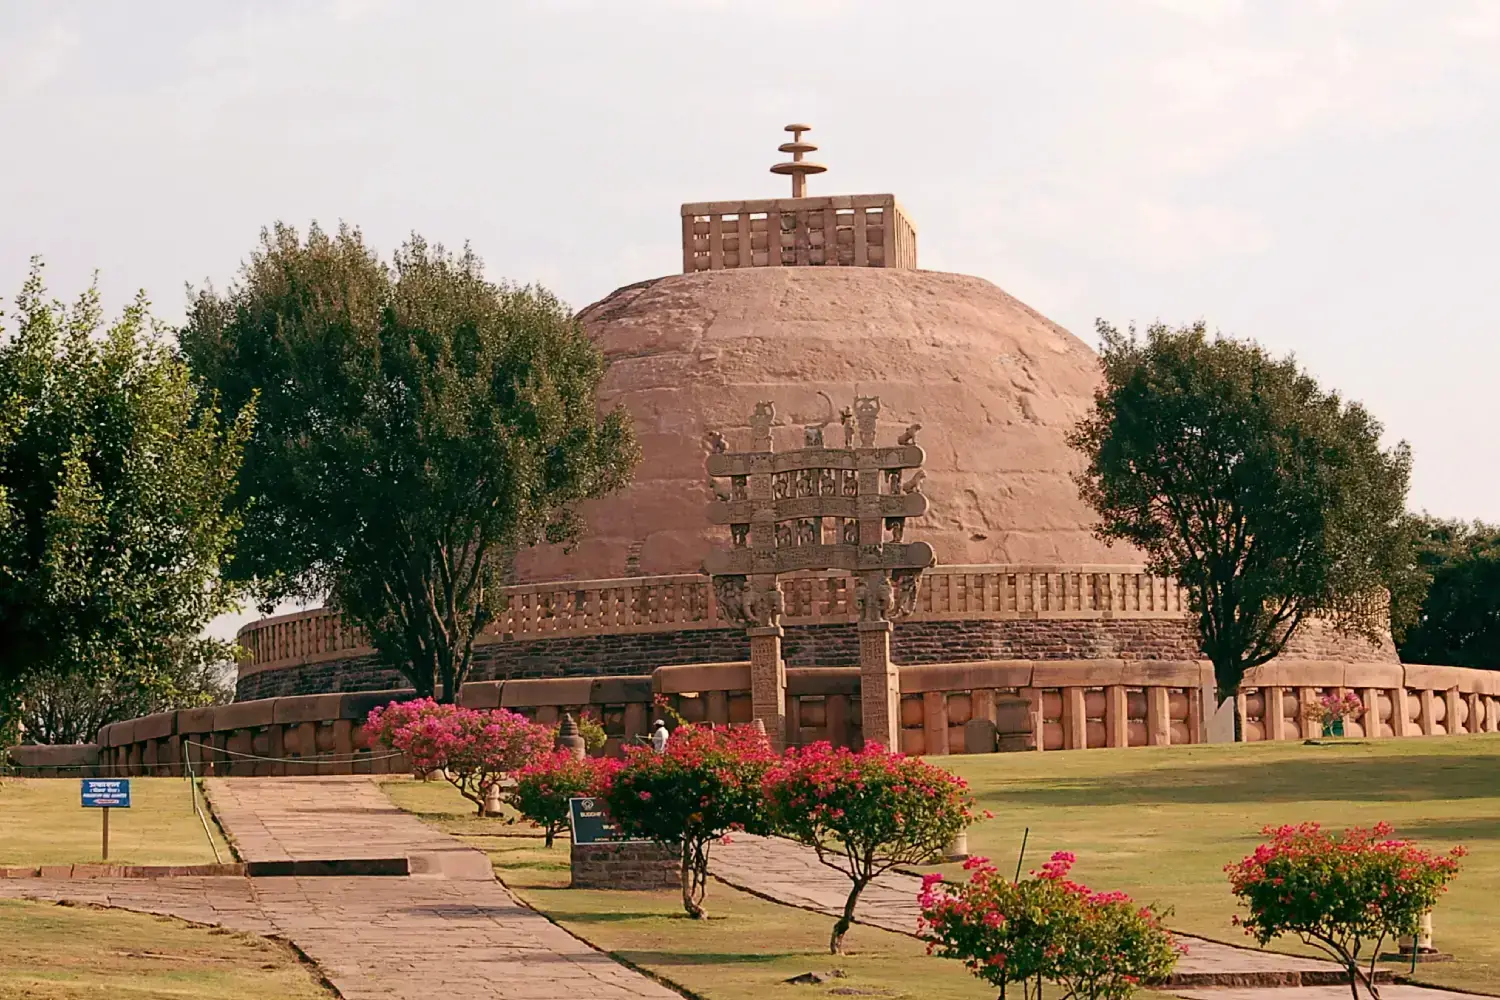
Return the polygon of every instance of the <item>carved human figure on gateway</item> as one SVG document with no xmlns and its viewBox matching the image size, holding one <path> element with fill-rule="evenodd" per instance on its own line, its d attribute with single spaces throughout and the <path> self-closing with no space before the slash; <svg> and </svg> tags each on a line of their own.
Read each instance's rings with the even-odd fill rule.
<svg viewBox="0 0 1500 1000">
<path fill-rule="evenodd" d="M 894 606 L 894 597 L 890 580 L 882 573 L 860 575 L 857 579 L 855 594 L 856 607 L 860 621 L 879 621 L 887 619 Z"/>
</svg>

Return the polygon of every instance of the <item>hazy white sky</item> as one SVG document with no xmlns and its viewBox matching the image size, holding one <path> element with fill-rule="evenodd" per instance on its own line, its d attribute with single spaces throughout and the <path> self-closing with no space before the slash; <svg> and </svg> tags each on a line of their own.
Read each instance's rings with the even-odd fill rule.
<svg viewBox="0 0 1500 1000">
<path fill-rule="evenodd" d="M 786 182 L 766 172 L 786 121 L 810 121 L 829 173 L 811 180 L 813 193 L 895 191 L 917 223 L 924 267 L 983 275 L 1093 343 L 1092 320 L 1197 320 L 1296 354 L 1323 382 L 1365 402 L 1416 453 L 1412 506 L 1445 515 L 1500 520 L 1500 350 L 1492 301 L 1500 279 L 1500 3 L 1495 0 L 1048 0 L 585 0 L 200 2 L 0 0 L 0 296 L 14 295 L 31 254 L 43 254 L 53 293 L 72 297 L 95 269 L 112 308 L 145 287 L 165 320 L 181 318 L 184 281 L 226 284 L 266 223 L 349 220 L 386 251 L 413 229 L 453 246 L 470 240 L 495 276 L 542 282 L 579 307 L 625 283 L 679 270 L 679 203 L 782 194 Z"/>
</svg>

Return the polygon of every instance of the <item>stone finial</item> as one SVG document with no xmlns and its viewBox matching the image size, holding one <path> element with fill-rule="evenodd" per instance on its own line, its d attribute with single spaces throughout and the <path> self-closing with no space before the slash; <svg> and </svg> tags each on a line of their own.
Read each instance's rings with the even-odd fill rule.
<svg viewBox="0 0 1500 1000">
<path fill-rule="evenodd" d="M 861 448 L 874 448 L 875 442 L 877 421 L 880 410 L 880 397 L 856 397 L 854 403 L 855 419 L 857 424 L 860 443 Z"/>
<path fill-rule="evenodd" d="M 771 428 L 775 419 L 775 407 L 772 401 L 760 401 L 755 404 L 755 408 L 750 418 L 751 434 L 752 438 L 751 451 L 770 450 Z"/>
<path fill-rule="evenodd" d="M 586 743 L 572 714 L 564 713 L 556 741 L 556 748 L 569 751 L 576 759 L 583 759 L 586 755 Z"/>
<path fill-rule="evenodd" d="M 793 141 L 779 145 L 779 152 L 792 153 L 792 160 L 773 165 L 770 169 L 772 173 L 791 175 L 792 198 L 802 198 L 806 196 L 806 175 L 825 172 L 827 168 L 823 165 L 803 160 L 803 155 L 817 150 L 818 146 L 802 141 L 802 133 L 810 131 L 811 126 L 804 124 L 788 124 L 784 130 L 793 133 Z"/>
</svg>

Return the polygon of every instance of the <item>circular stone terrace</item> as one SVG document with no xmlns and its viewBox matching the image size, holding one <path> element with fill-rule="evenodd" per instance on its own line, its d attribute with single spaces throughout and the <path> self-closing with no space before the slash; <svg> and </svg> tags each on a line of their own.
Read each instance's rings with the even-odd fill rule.
<svg viewBox="0 0 1500 1000">
<path fill-rule="evenodd" d="M 1171 581 L 1127 566 L 939 566 L 923 575 L 916 611 L 895 625 L 891 659 L 903 666 L 1003 660 L 1062 661 L 1086 660 L 1200 661 L 1185 593 Z M 646 674 L 665 666 L 748 661 L 749 645 L 744 628 L 721 617 L 708 575 L 686 574 L 513 586 L 506 589 L 508 605 L 476 643 L 472 681 Z M 327 610 L 319 609 L 263 619 L 243 627 L 237 638 L 247 654 L 238 669 L 237 699 L 397 688 L 405 683 L 398 672 L 382 664 L 361 633 Z M 786 597 L 784 659 L 791 667 L 840 667 L 859 663 L 852 579 L 834 573 L 784 577 Z M 1376 647 L 1318 625 L 1302 631 L 1282 659 L 1382 664 L 1399 663 L 1390 643 Z"/>
</svg>

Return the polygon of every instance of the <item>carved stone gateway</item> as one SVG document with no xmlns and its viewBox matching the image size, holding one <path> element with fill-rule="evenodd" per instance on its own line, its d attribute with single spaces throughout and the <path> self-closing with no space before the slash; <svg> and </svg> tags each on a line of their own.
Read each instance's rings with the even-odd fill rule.
<svg viewBox="0 0 1500 1000">
<path fill-rule="evenodd" d="M 830 447 L 822 430 L 831 420 L 804 429 L 805 448 L 774 452 L 770 435 L 776 411 L 771 402 L 759 402 L 750 418 L 751 439 L 748 451 L 713 450 L 706 462 L 710 478 L 730 480 L 729 490 L 715 488 L 717 499 L 709 505 L 710 521 L 730 527 L 730 547 L 711 553 L 707 562 L 718 604 L 728 618 L 746 625 L 751 639 L 752 717 L 762 720 L 775 745 L 785 744 L 785 669 L 780 650 L 784 601 L 778 577 L 789 572 L 842 570 L 855 577 L 855 602 L 859 617 L 862 719 L 865 738 L 899 750 L 899 677 L 890 660 L 891 618 L 909 614 L 915 607 L 920 572 L 934 564 L 934 553 L 926 542 L 905 540 L 905 519 L 925 515 L 929 502 L 920 490 L 924 454 L 916 442 L 917 425 L 907 427 L 898 445 L 876 446 L 879 398 L 860 397 L 842 414 L 844 447 Z"/>
</svg>

